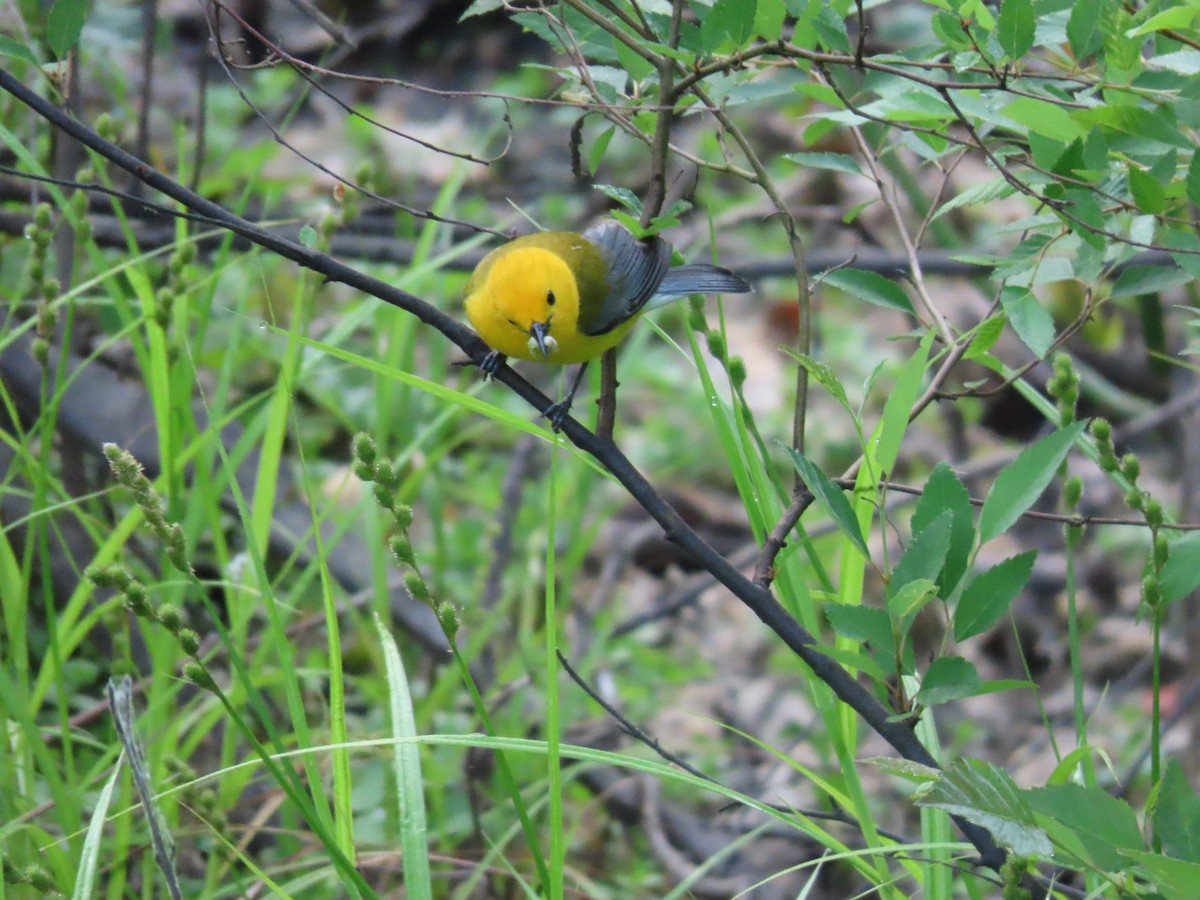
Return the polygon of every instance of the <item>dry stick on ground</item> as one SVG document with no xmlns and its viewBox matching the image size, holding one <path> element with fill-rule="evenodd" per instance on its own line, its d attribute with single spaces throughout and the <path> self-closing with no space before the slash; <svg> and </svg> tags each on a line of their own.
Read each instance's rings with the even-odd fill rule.
<svg viewBox="0 0 1200 900">
<path fill-rule="evenodd" d="M 596 437 L 571 417 L 564 422 L 563 433 L 579 448 L 591 454 L 664 529 L 666 536 L 716 577 L 795 653 L 821 681 L 906 759 L 936 767 L 938 763 L 908 726 L 891 720 L 892 712 L 835 661 L 820 652 L 816 639 L 791 616 L 771 593 L 754 584 L 703 540 L 660 495 L 614 444 Z M 448 338 L 479 363 L 489 350 L 472 330 L 420 298 L 366 275 L 310 248 L 266 232 L 218 205 L 195 194 L 149 165 L 102 138 L 29 88 L 8 71 L 0 70 L 0 88 L 60 129 L 111 162 L 145 180 L 149 187 L 158 190 L 190 209 L 219 221 L 224 227 L 281 256 L 323 275 L 327 280 L 346 284 L 410 313 Z M 1008 854 L 996 845 L 987 830 L 955 816 L 959 829 L 980 853 L 979 864 L 998 870 Z M 506 365 L 496 374 L 496 379 L 543 413 L 552 401 Z"/>
</svg>

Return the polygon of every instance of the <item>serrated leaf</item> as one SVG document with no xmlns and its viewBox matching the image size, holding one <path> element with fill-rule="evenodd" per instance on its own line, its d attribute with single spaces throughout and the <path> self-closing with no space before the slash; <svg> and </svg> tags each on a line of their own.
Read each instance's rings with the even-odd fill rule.
<svg viewBox="0 0 1200 900">
<path fill-rule="evenodd" d="M 1128 857 L 1139 864 L 1162 893 L 1165 900 L 1195 900 L 1196 885 L 1200 883 L 1200 864 L 1176 859 L 1148 851 L 1125 851 Z"/>
<path fill-rule="evenodd" d="M 1118 871 L 1129 866 L 1121 851 L 1142 849 L 1143 843 L 1135 813 L 1128 803 L 1098 788 L 1088 788 L 1075 784 L 1064 784 L 1032 789 L 1023 793 L 1032 808 L 1058 822 L 1071 831 L 1097 865 L 1107 871 Z"/>
<path fill-rule="evenodd" d="M 1032 0 L 1002 0 L 995 33 L 1002 48 L 1011 59 L 1018 59 L 1032 48 L 1036 30 L 1036 18 Z"/>
<path fill-rule="evenodd" d="M 300 230 L 298 234 L 298 241 L 304 246 L 308 248 L 314 247 L 318 238 L 317 230 L 310 224 L 306 224 Z"/>
<path fill-rule="evenodd" d="M 1103 46 L 1104 35 L 1102 27 L 1103 19 L 1094 4 L 1076 3 L 1072 6 L 1066 29 L 1069 45 L 1077 60 L 1090 56 Z"/>
<path fill-rule="evenodd" d="M 914 532 L 918 532 L 939 516 L 946 513 L 951 515 L 950 537 L 940 578 L 943 599 L 956 587 L 966 570 L 974 542 L 974 515 L 968 492 L 957 476 L 945 462 L 940 462 L 930 475 L 914 512 L 911 525 Z"/>
<path fill-rule="evenodd" d="M 1169 266 L 1140 266 L 1132 265 L 1123 269 L 1114 283 L 1109 295 L 1110 299 L 1156 293 L 1185 283 L 1191 280 L 1191 276 L 1180 268 Z"/>
<path fill-rule="evenodd" d="M 979 676 L 974 666 L 968 660 L 955 656 L 944 656 L 936 659 L 931 663 L 922 681 L 921 686 L 914 699 L 923 706 L 931 706 L 960 699 L 977 694 L 982 686 Z"/>
<path fill-rule="evenodd" d="M 1125 32 L 1128 37 L 1136 37 L 1159 31 L 1185 29 L 1191 25 L 1200 11 L 1194 4 L 1180 4 L 1164 10 L 1151 17 L 1141 25 Z"/>
<path fill-rule="evenodd" d="M 899 776 L 914 783 L 931 783 L 940 779 L 942 773 L 939 769 L 904 759 L 888 757 L 870 757 L 859 760 L 863 763 L 875 766 L 881 773 Z"/>
<path fill-rule="evenodd" d="M 714 37 L 717 32 L 737 45 L 745 43 L 753 32 L 758 0 L 715 0 L 711 10 L 705 20 L 702 29 L 706 27 L 714 30 Z"/>
<path fill-rule="evenodd" d="M 1183 129 L 1179 128 L 1173 113 L 1169 108 L 1152 109 L 1116 104 L 1105 104 L 1074 112 L 1070 117 L 1075 124 L 1088 128 L 1096 124 L 1141 140 L 1152 140 L 1189 151 L 1194 149 Z"/>
<path fill-rule="evenodd" d="M 912 314 L 914 310 L 911 303 L 902 288 L 893 281 L 875 272 L 850 268 L 845 268 L 825 273 L 822 281 L 875 305 Z"/>
<path fill-rule="evenodd" d="M 991 316 L 977 327 L 971 341 L 964 354 L 964 360 L 974 360 L 988 353 L 1002 334 L 1004 326 L 1007 320 L 1005 316 L 997 314 Z"/>
<path fill-rule="evenodd" d="M 1057 331 L 1053 319 L 1030 290 L 1022 287 L 1010 286 L 1004 288 L 1001 293 L 1001 304 L 1010 323 L 1018 336 L 1034 355 L 1040 358 L 1046 355 L 1054 340 Z"/>
<path fill-rule="evenodd" d="M 864 557 L 870 557 L 856 517 L 842 490 L 815 465 L 802 454 L 791 448 L 786 448 L 798 473 L 808 488 L 826 507 L 842 531 L 860 551 Z"/>
<path fill-rule="evenodd" d="M 1163 187 L 1151 173 L 1131 164 L 1128 167 L 1128 177 L 1131 194 L 1139 209 L 1144 213 L 1157 214 L 1163 211 L 1165 204 L 1165 193 Z"/>
<path fill-rule="evenodd" d="M 783 25 L 787 15 L 787 9 L 784 0 L 758 0 L 754 24 L 754 33 L 768 41 L 777 40 L 781 37 Z"/>
<path fill-rule="evenodd" d="M 998 844 L 1018 856 L 1050 857 L 1054 849 L 1045 832 L 1037 826 L 1033 812 L 1010 777 L 998 767 L 980 760 L 961 759 L 954 762 L 917 802 L 919 806 L 938 808 L 966 819 L 988 830 Z"/>
<path fill-rule="evenodd" d="M 895 567 L 888 585 L 889 596 L 912 581 L 925 581 L 934 582 L 943 567 L 950 542 L 954 514 L 947 509 L 925 525 L 914 536 L 902 558 Z"/>
<path fill-rule="evenodd" d="M 64 59 L 77 43 L 88 15 L 88 0 L 55 0 L 47 16 L 46 34 L 47 42 L 57 58 Z"/>
<path fill-rule="evenodd" d="M 1189 200 L 1194 204 L 1200 205 L 1200 153 L 1194 152 L 1187 172 L 1185 184 L 1186 194 Z"/>
<path fill-rule="evenodd" d="M 907 631 L 914 616 L 931 600 L 936 596 L 936 583 L 931 579 L 922 579 L 910 580 L 889 592 L 888 611 L 894 622 L 898 632 Z"/>
<path fill-rule="evenodd" d="M 1153 810 L 1154 835 L 1161 841 L 1164 852 L 1173 857 L 1194 862 L 1200 862 L 1200 797 L 1190 785 L 1178 761 L 1173 759 L 1169 762 L 1158 792 L 1158 801 Z"/>
<path fill-rule="evenodd" d="M 989 203 L 1015 194 L 1016 188 L 1000 175 L 972 186 L 939 207 L 934 217 L 936 219 L 958 208 L 983 203 Z"/>
<path fill-rule="evenodd" d="M 1104 247 L 1106 240 L 1106 218 L 1093 192 L 1077 189 L 1071 189 L 1064 192 L 1064 198 L 1070 203 L 1066 211 L 1069 217 L 1064 216 L 1068 226 L 1083 241 L 1098 248 Z"/>
<path fill-rule="evenodd" d="M 1200 532 L 1187 532 L 1169 543 L 1169 555 L 1161 574 L 1161 588 L 1164 601 L 1170 603 L 1182 599 L 1200 587 Z"/>
<path fill-rule="evenodd" d="M 462 14 L 459 19 L 460 22 L 469 18 L 485 14 L 500 8 L 504 5 L 504 0 L 474 0 Z"/>
<path fill-rule="evenodd" d="M 628 189 L 606 184 L 596 184 L 592 187 L 623 206 L 635 215 L 640 216 L 642 212 L 642 203 L 638 196 Z"/>
<path fill-rule="evenodd" d="M 844 19 L 834 9 L 832 4 L 822 3 L 817 7 L 817 14 L 811 21 L 816 31 L 820 42 L 827 49 L 833 52 L 850 53 L 850 46 Z"/>
<path fill-rule="evenodd" d="M 861 169 L 855 158 L 847 154 L 828 152 L 797 152 L 784 155 L 784 158 L 809 168 L 823 169 L 859 175 L 863 174 Z"/>
<path fill-rule="evenodd" d="M 956 640 L 963 641 L 985 631 L 1003 616 L 1029 580 L 1037 552 L 1030 550 L 1007 559 L 976 576 L 965 589 L 955 610 L 954 619 L 954 631 Z"/>
<path fill-rule="evenodd" d="M 786 352 L 795 359 L 808 373 L 811 378 L 823 387 L 839 404 L 853 415 L 853 411 L 842 384 L 830 367 L 804 354 L 785 348 Z"/>
<path fill-rule="evenodd" d="M 1003 107 L 1001 113 L 1018 124 L 1023 125 L 1032 132 L 1066 144 L 1086 134 L 1086 131 L 1067 110 L 1055 103 L 1031 97 L 1019 97 Z"/>
<path fill-rule="evenodd" d="M 1026 449 L 998 475 L 983 505 L 979 523 L 980 543 L 985 543 L 1007 530 L 1040 496 L 1055 475 L 1059 466 L 1084 428 L 1085 422 L 1076 422 L 1049 435 Z"/>
<path fill-rule="evenodd" d="M 892 642 L 891 622 L 886 612 L 878 608 L 833 602 L 825 604 L 824 610 L 827 619 L 837 635 L 852 641 L 869 643 L 878 648 L 889 648 Z"/>
<path fill-rule="evenodd" d="M 877 661 L 864 653 L 842 647 L 834 647 L 823 644 L 817 650 L 823 655 L 827 656 L 849 669 L 856 669 L 861 673 L 877 683 L 884 683 L 887 679 L 887 675 Z"/>
</svg>

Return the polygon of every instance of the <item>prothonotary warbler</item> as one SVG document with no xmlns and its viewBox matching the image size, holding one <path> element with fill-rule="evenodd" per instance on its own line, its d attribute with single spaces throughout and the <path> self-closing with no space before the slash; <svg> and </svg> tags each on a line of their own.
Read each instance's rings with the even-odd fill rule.
<svg viewBox="0 0 1200 900">
<path fill-rule="evenodd" d="M 485 343 L 493 349 L 480 366 L 487 375 L 495 374 L 507 356 L 553 364 L 583 363 L 566 398 L 545 411 L 553 430 L 560 430 L 587 363 L 622 341 L 640 314 L 689 294 L 747 293 L 752 288 L 741 276 L 711 264 L 692 264 L 670 267 L 672 245 L 657 235 L 640 241 L 618 222 L 604 222 L 583 232 L 543 232 L 519 237 L 487 254 L 475 269 L 467 285 L 465 305 L 468 318 Z"/>
</svg>

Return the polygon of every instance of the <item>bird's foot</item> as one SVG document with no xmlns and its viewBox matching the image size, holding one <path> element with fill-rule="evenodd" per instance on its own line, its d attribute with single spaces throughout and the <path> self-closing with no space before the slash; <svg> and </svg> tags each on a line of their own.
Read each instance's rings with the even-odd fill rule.
<svg viewBox="0 0 1200 900">
<path fill-rule="evenodd" d="M 552 430 L 555 434 L 561 431 L 570 411 L 572 397 L 565 400 L 554 403 L 547 407 L 541 415 L 548 420 Z"/>
<path fill-rule="evenodd" d="M 493 378 L 497 373 L 506 360 L 506 356 L 498 351 L 493 351 L 488 353 L 480 363 L 479 368 L 484 374 L 486 380 Z"/>
</svg>

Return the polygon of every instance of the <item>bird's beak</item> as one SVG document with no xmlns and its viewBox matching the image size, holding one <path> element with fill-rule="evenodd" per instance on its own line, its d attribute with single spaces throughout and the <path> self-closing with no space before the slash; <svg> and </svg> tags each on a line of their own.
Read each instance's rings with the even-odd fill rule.
<svg viewBox="0 0 1200 900">
<path fill-rule="evenodd" d="M 534 321 L 530 328 L 530 337 L 529 345 L 531 350 L 536 349 L 541 352 L 543 358 L 547 358 L 557 347 L 557 342 L 549 333 L 548 323 Z"/>
</svg>

